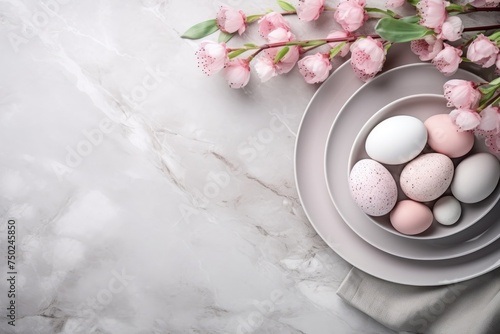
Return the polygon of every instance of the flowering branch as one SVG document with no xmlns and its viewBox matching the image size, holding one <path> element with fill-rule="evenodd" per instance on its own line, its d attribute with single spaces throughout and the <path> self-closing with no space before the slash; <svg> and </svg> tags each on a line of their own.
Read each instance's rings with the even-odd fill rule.
<svg viewBox="0 0 500 334">
<path fill-rule="evenodd" d="M 409 42 L 411 50 L 423 61 L 429 61 L 445 76 L 453 75 L 462 62 L 469 62 L 484 68 L 494 68 L 497 78 L 487 83 L 458 82 L 451 79 L 444 88 L 450 105 L 457 108 L 450 114 L 462 131 L 473 131 L 486 137 L 491 149 L 500 151 L 500 46 L 500 25 L 492 25 L 465 27 L 460 17 L 475 12 L 500 12 L 500 0 L 464 0 L 471 2 L 464 5 L 450 3 L 444 0 L 387 0 L 386 8 L 367 8 L 365 0 L 342 0 L 336 8 L 327 7 L 324 0 L 300 0 L 296 6 L 282 0 L 276 0 L 283 12 L 270 11 L 266 13 L 246 16 L 244 12 L 230 7 L 221 7 L 214 19 L 199 23 L 186 31 L 181 37 L 191 39 L 201 39 L 220 30 L 218 41 L 204 40 L 196 53 L 198 65 L 205 74 L 211 75 L 221 71 L 231 88 L 242 88 L 249 82 L 252 62 L 253 70 L 262 82 L 289 72 L 296 66 L 307 83 L 313 84 L 324 82 L 333 68 L 331 60 L 336 57 L 346 57 L 350 52 L 350 63 L 356 76 L 363 81 L 368 81 L 381 71 L 392 43 Z M 306 22 L 317 20 L 324 11 L 332 11 L 336 28 L 323 38 L 297 40 L 286 17 L 297 15 L 299 21 Z M 243 35 L 252 23 L 257 23 L 260 36 L 267 42 L 256 44 L 250 43 L 235 47 L 226 45 L 235 34 Z M 415 8 L 414 15 L 402 16 L 391 10 L 402 6 L 406 1 Z M 370 19 L 377 20 L 373 33 L 361 34 L 357 31 Z M 466 41 L 462 39 L 463 32 L 479 32 Z M 316 49 L 320 50 L 314 54 L 307 54 Z M 251 50 L 251 55 L 244 55 Z"/>
</svg>

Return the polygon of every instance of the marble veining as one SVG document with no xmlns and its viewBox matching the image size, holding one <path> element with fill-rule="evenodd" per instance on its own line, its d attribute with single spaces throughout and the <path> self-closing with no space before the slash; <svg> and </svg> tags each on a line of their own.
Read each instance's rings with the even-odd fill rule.
<svg viewBox="0 0 500 334">
<path fill-rule="evenodd" d="M 249 13 L 261 13 L 270 8 L 279 9 L 274 2 L 178 0 L 85 1 L 65 0 L 1 0 L 0 5 L 0 146 L 0 173 L 1 247 L 6 246 L 7 219 L 15 219 L 17 231 L 16 327 L 8 326 L 4 304 L 9 282 L 0 280 L 2 310 L 0 328 L 1 333 L 133 333 L 317 333 L 394 333 L 346 304 L 335 293 L 351 266 L 334 253 L 313 230 L 301 207 L 294 181 L 293 163 L 296 135 L 303 112 L 318 86 L 305 84 L 297 71 L 261 84 L 255 76 L 244 90 L 230 90 L 221 76 L 207 77 L 197 68 L 194 54 L 198 43 L 181 39 L 180 34 L 193 24 L 213 17 L 221 4 L 242 8 Z M 307 26 L 292 20 L 299 36 L 305 36 L 315 29 L 330 29 L 326 18 Z M 250 29 L 249 38 L 259 42 L 257 29 Z M 1 261 L 2 276 L 8 271 L 6 261 Z"/>
</svg>

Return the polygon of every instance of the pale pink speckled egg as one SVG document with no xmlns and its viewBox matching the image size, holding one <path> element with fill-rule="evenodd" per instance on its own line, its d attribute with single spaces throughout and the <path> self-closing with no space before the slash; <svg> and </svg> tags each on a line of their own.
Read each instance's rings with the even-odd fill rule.
<svg viewBox="0 0 500 334">
<path fill-rule="evenodd" d="M 400 186 L 405 195 L 416 201 L 423 202 L 432 201 L 442 195 L 448 188 L 452 181 L 454 173 L 454 165 L 450 158 L 443 154 L 437 153 L 424 154 L 409 162 L 402 170 L 400 178 Z"/>
<path fill-rule="evenodd" d="M 432 225 L 433 219 L 432 211 L 425 205 L 421 203 L 410 200 L 402 200 L 396 204 L 395 208 L 390 212 L 390 220 L 393 227 L 399 232 L 408 235 L 413 235 L 422 233 Z"/>
<path fill-rule="evenodd" d="M 372 216 L 381 216 L 389 213 L 394 206 L 397 200 L 397 186 L 395 181 L 391 174 L 383 165 L 376 161 L 369 159 L 364 159 L 357 162 L 351 170 L 349 177 L 349 184 L 352 196 L 355 202 L 361 209 L 365 213 Z"/>
</svg>

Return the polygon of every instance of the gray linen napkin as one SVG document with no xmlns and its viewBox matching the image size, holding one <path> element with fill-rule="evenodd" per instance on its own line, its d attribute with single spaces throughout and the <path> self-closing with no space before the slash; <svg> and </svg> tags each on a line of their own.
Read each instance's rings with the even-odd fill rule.
<svg viewBox="0 0 500 334">
<path fill-rule="evenodd" d="M 345 301 L 387 327 L 399 332 L 441 334 L 500 334 L 500 269 L 467 281 L 446 286 L 430 287 L 419 287 L 396 284 L 373 277 L 353 267 L 346 277 L 336 293 Z"/>
</svg>

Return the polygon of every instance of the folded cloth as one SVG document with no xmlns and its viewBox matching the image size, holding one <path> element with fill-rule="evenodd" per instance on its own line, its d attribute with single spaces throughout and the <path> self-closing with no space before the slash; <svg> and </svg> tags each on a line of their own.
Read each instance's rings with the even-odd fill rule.
<svg viewBox="0 0 500 334">
<path fill-rule="evenodd" d="M 430 287 L 420 287 L 396 284 L 373 277 L 353 267 L 336 292 L 345 301 L 387 327 L 399 332 L 439 334 L 500 334 L 500 269 L 464 282 L 444 286 Z"/>
</svg>

